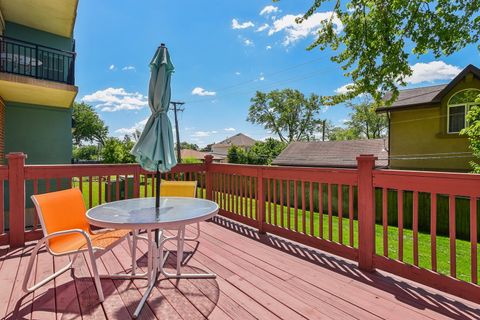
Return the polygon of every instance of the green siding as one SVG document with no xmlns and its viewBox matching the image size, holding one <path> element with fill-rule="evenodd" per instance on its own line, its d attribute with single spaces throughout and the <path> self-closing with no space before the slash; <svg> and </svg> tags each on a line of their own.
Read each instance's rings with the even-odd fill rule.
<svg viewBox="0 0 480 320">
<path fill-rule="evenodd" d="M 64 164 L 71 163 L 72 151 L 71 120 L 71 109 L 55 108 L 46 107 L 10 102 L 6 102 L 5 115 L 5 150 L 7 155 L 10 152 L 22 152 L 26 153 L 28 157 L 26 161 L 27 164 Z"/>
<path fill-rule="evenodd" d="M 18 24 L 12 22 L 6 21 L 5 33 L 4 35 L 9 37 L 14 38 L 21 40 L 30 42 L 41 45 L 67 51 L 72 51 L 73 45 L 73 39 L 34 29 Z"/>
</svg>

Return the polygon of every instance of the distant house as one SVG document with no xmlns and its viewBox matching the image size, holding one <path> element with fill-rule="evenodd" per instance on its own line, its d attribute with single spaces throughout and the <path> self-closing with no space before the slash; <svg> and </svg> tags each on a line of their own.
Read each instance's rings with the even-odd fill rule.
<svg viewBox="0 0 480 320">
<path fill-rule="evenodd" d="M 188 158 L 190 159 L 194 159 L 202 161 L 204 161 L 205 156 L 211 154 L 208 152 L 203 152 L 195 150 L 189 149 L 181 149 L 181 157 L 183 160 Z M 217 155 L 213 155 L 213 161 L 216 162 L 220 162 L 225 159 L 225 157 Z"/>
<path fill-rule="evenodd" d="M 226 158 L 229 148 L 234 145 L 243 149 L 247 150 L 253 146 L 257 141 L 253 139 L 242 133 L 237 134 L 211 146 L 211 154 L 215 156 L 222 156 Z"/>
<path fill-rule="evenodd" d="M 448 84 L 438 85 L 400 91 L 398 98 L 391 106 L 377 109 L 377 112 L 387 113 L 389 117 L 389 137 L 390 167 L 398 169 L 453 171 L 470 171 L 469 162 L 473 159 L 468 146 L 468 139 L 458 133 L 467 126 L 466 117 L 469 108 L 476 104 L 475 99 L 480 93 L 480 69 L 470 64 Z"/>
<path fill-rule="evenodd" d="M 388 147 L 387 140 L 383 139 L 371 139 L 369 140 L 326 141 L 302 142 L 293 142 L 288 145 L 272 163 L 273 165 L 288 166 L 328 167 L 353 168 L 357 167 L 357 162 L 356 157 L 361 154 L 372 154 L 378 158 L 376 165 L 378 167 L 388 167 Z"/>
</svg>

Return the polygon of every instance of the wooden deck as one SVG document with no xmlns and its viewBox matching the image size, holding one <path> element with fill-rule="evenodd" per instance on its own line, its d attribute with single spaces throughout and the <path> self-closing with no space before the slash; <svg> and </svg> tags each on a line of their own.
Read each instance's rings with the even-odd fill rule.
<svg viewBox="0 0 480 320">
<path fill-rule="evenodd" d="M 216 218 L 215 222 L 203 223 L 200 244 L 195 254 L 188 262 L 187 270 L 206 270 L 214 272 L 219 276 L 214 280 L 161 280 L 142 313 L 142 319 L 289 319 L 480 319 L 480 306 L 384 273 L 363 273 L 351 262 L 270 235 L 260 235 L 252 229 L 223 218 Z M 129 319 L 146 287 L 146 281 L 101 280 L 106 298 L 105 303 L 99 305 L 88 265 L 83 257 L 76 262 L 73 278 L 71 273 L 64 274 L 32 294 L 25 296 L 21 290 L 21 283 L 32 247 L 31 243 L 26 247 L 10 251 L 0 248 L 0 316 L 9 319 Z M 125 243 L 103 256 L 99 264 L 100 272 L 115 273 L 129 269 L 128 250 Z M 37 280 L 62 266 L 69 258 L 55 258 L 44 252 L 39 257 L 36 269 Z M 143 255 L 139 260 L 139 265 L 144 268 L 146 259 Z M 140 249 L 145 253 L 145 244 Z"/>
</svg>

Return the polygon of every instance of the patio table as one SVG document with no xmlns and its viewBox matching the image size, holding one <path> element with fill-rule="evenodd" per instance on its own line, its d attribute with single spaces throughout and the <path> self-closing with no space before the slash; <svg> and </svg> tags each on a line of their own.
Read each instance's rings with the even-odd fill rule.
<svg viewBox="0 0 480 320">
<path fill-rule="evenodd" d="M 148 256 L 147 272 L 140 274 L 135 273 L 136 263 L 135 255 L 132 253 L 132 274 L 107 275 L 103 277 L 128 279 L 143 278 L 148 279 L 148 288 L 145 292 L 133 316 L 134 318 L 138 316 L 150 293 L 154 287 L 160 274 L 167 278 L 216 278 L 215 274 L 208 273 L 202 274 L 189 274 L 181 273 L 181 262 L 183 255 L 183 240 L 185 236 L 185 229 L 186 225 L 210 219 L 218 213 L 219 207 L 215 202 L 196 198 L 172 197 L 160 197 L 160 208 L 155 208 L 155 198 L 137 198 L 106 203 L 95 207 L 88 210 L 86 215 L 90 224 L 103 228 L 124 229 L 131 229 L 135 235 L 132 246 L 136 247 L 136 238 L 140 237 L 148 241 Z M 173 239 L 177 239 L 177 269 L 175 274 L 166 272 L 163 266 L 169 254 L 164 256 L 163 249 L 164 243 Z M 166 237 L 163 230 L 179 230 L 176 237 Z M 137 236 L 139 230 L 147 230 L 147 237 Z"/>
</svg>

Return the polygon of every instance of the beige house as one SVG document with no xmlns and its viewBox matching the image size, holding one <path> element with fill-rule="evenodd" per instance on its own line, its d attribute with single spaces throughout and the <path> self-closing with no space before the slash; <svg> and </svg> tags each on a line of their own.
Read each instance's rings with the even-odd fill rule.
<svg viewBox="0 0 480 320">
<path fill-rule="evenodd" d="M 241 148 L 247 150 L 253 146 L 257 141 L 249 137 L 242 133 L 237 134 L 211 146 L 211 153 L 214 157 L 218 156 L 222 157 L 227 158 L 228 150 L 231 146 L 236 146 Z"/>
</svg>

